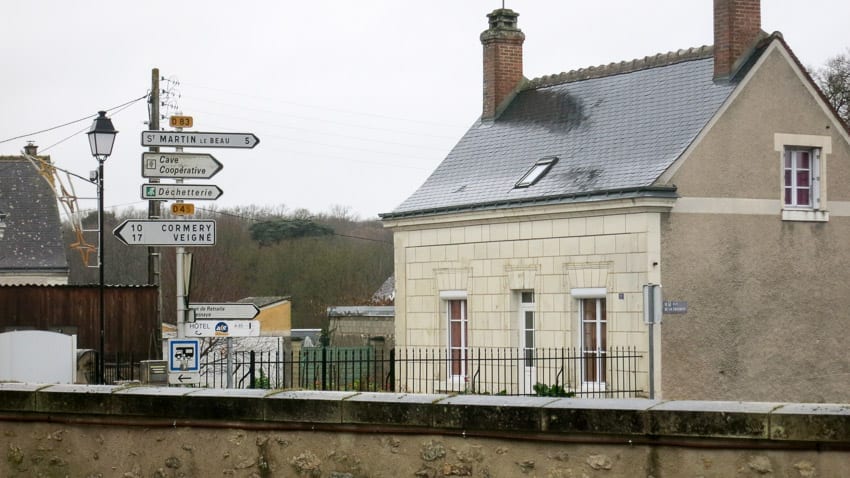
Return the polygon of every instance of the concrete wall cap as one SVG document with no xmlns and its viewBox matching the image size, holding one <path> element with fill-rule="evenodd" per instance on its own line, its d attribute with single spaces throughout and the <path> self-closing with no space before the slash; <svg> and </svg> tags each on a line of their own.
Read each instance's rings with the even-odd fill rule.
<svg viewBox="0 0 850 478">
<path fill-rule="evenodd" d="M 37 384 L 18 382 L 4 382 L 0 384 L 0 392 L 7 391 L 23 391 L 34 392 L 49 387 L 50 385 L 41 384 Z"/>
<path fill-rule="evenodd" d="M 843 415 L 850 416 L 850 404 L 831 404 L 793 403 L 795 404 L 785 404 L 773 411 L 773 414 L 780 415 L 789 415 L 793 414 L 806 415 Z"/>
<path fill-rule="evenodd" d="M 710 401 L 670 401 L 659 403 L 648 411 L 684 411 L 714 413 L 720 412 L 725 413 L 769 413 L 783 405 L 782 403 L 759 402 Z"/>
<path fill-rule="evenodd" d="M 444 394 L 404 394 L 382 393 L 370 393 L 360 393 L 344 400 L 347 402 L 362 402 L 391 403 L 428 404 L 437 402 L 450 397 Z"/>
<path fill-rule="evenodd" d="M 561 398 L 545 405 L 544 408 L 584 409 L 591 410 L 614 410 L 637 411 L 646 411 L 664 402 L 658 400 L 636 399 L 594 399 L 572 398 Z"/>
<path fill-rule="evenodd" d="M 233 398 L 263 398 L 270 392 L 265 389 L 202 389 L 191 389 L 192 391 L 186 396 L 197 397 L 210 397 Z"/>
<path fill-rule="evenodd" d="M 118 390 L 126 387 L 122 386 L 104 385 L 92 385 L 70 384 L 55 384 L 38 390 L 41 393 L 71 393 L 94 394 L 111 394 Z"/>
<path fill-rule="evenodd" d="M 342 401 L 358 394 L 354 392 L 318 391 L 275 391 L 268 395 L 267 398 L 274 399 L 288 399 L 311 400 Z"/>
<path fill-rule="evenodd" d="M 459 405 L 496 407 L 542 407 L 558 399 L 555 398 L 543 397 L 507 396 L 478 395 L 455 395 L 435 402 L 440 405 Z"/>
<path fill-rule="evenodd" d="M 192 393 L 195 389 L 191 388 L 175 387 L 136 386 L 114 391 L 114 395 L 127 395 L 150 396 L 184 396 Z"/>
</svg>

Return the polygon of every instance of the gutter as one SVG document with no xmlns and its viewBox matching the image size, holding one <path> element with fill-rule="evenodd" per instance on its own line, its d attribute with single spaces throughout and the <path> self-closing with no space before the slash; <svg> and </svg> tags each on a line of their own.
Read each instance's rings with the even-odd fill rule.
<svg viewBox="0 0 850 478">
<path fill-rule="evenodd" d="M 383 220 L 387 220 L 455 213 L 472 211 L 506 209 L 523 206 L 528 206 L 592 202 L 623 199 L 646 198 L 677 199 L 678 195 L 676 186 L 648 186 L 579 193 L 486 202 L 398 212 L 385 213 L 377 215 Z"/>
</svg>

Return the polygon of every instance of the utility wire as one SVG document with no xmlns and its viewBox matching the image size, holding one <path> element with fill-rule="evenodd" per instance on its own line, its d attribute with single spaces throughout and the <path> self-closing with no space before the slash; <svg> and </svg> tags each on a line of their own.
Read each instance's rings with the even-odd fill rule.
<svg viewBox="0 0 850 478">
<path fill-rule="evenodd" d="M 29 133 L 2 140 L 0 140 L 0 144 L 23 138 L 55 130 L 60 128 L 91 119 L 97 116 L 97 114 L 93 114 L 82 118 L 59 125 L 34 132 Z M 136 98 L 120 105 L 107 109 L 106 112 L 116 109 L 124 107 L 148 97 L 148 93 L 138 98 Z"/>
<path fill-rule="evenodd" d="M 40 149 L 44 152 L 62 143 L 83 132 L 87 131 L 88 127 L 86 127 L 48 146 Z M 112 110 L 116 110 L 112 114 L 112 117 L 120 113 L 128 108 L 141 99 L 146 97 L 147 95 L 143 97 L 124 104 L 120 106 L 109 109 Z M 88 181 L 90 182 L 95 183 L 92 181 Z"/>
</svg>

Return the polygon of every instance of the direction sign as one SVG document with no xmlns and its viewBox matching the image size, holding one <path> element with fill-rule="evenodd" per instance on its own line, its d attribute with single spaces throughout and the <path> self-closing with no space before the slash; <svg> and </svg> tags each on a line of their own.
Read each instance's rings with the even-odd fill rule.
<svg viewBox="0 0 850 478">
<path fill-rule="evenodd" d="M 260 335 L 260 322 L 256 320 L 197 320 L 194 322 L 188 322 L 184 324 L 184 335 L 188 337 L 252 337 Z"/>
<path fill-rule="evenodd" d="M 124 244 L 131 245 L 164 246 L 210 246 L 215 245 L 216 235 L 215 220 L 161 220 L 127 219 L 112 232 Z"/>
<path fill-rule="evenodd" d="M 194 310 L 196 320 L 209 319 L 252 319 L 259 314 L 259 310 L 255 304 L 251 303 L 190 303 L 188 308 Z"/>
<path fill-rule="evenodd" d="M 185 153 L 181 152 L 173 153 L 155 153 L 147 152 L 142 154 L 142 176 L 149 178 L 163 178 L 208 179 L 214 176 L 224 166 L 210 154 L 202 153 Z"/>
<path fill-rule="evenodd" d="M 216 148 L 239 148 L 250 149 L 255 147 L 259 142 L 259 138 L 252 133 L 195 132 L 187 131 L 142 131 L 141 136 L 141 146 L 199 147 Z"/>
<path fill-rule="evenodd" d="M 214 200 L 221 196 L 223 192 L 217 185 L 195 184 L 156 184 L 146 183 L 141 186 L 141 198 L 148 200 L 178 200 L 182 199 L 199 200 Z"/>
</svg>

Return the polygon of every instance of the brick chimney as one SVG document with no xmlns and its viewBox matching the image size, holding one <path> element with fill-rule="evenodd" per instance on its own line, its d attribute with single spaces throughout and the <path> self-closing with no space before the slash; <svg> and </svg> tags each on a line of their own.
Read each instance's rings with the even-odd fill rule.
<svg viewBox="0 0 850 478">
<path fill-rule="evenodd" d="M 760 0 L 714 0 L 714 79 L 729 79 L 740 66 L 740 62 L 751 50 L 760 36 L 761 26 Z"/>
<path fill-rule="evenodd" d="M 517 18 L 519 14 L 509 9 L 496 9 L 487 15 L 489 20 L 489 28 L 480 34 L 480 39 L 483 45 L 483 102 L 482 119 L 491 119 L 495 117 L 501 105 L 515 90 L 523 80 L 522 57 L 522 46 L 526 36 L 517 27 Z"/>
</svg>

